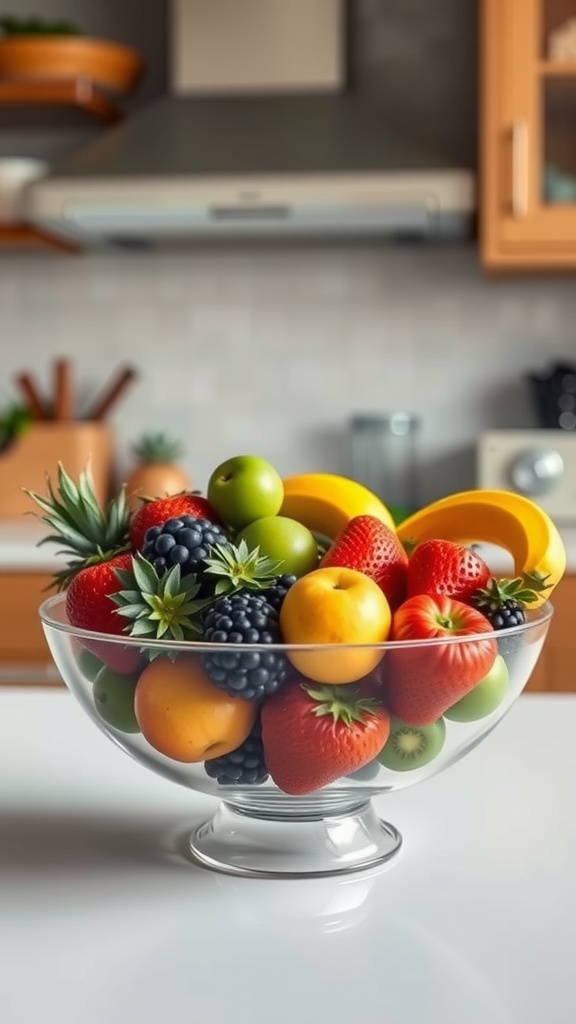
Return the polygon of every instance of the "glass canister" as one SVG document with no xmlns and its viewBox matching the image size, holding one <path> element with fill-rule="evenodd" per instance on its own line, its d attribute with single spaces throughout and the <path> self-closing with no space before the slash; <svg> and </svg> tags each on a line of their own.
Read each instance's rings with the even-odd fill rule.
<svg viewBox="0 0 576 1024">
<path fill-rule="evenodd" d="M 416 456 L 417 438 L 420 426 L 420 418 L 414 413 L 399 410 L 381 414 L 375 413 L 359 413 L 352 415 L 349 421 L 351 476 L 379 496 L 389 508 L 398 523 L 419 507 L 418 494 Z"/>
</svg>

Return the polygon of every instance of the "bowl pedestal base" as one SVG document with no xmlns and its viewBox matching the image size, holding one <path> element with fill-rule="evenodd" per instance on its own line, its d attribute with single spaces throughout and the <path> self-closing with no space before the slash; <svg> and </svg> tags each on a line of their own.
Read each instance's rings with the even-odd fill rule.
<svg viewBox="0 0 576 1024">
<path fill-rule="evenodd" d="M 347 796 L 334 799 L 281 797 L 277 794 L 260 792 L 257 799 L 245 798 L 239 794 L 221 803 L 212 818 L 194 830 L 190 838 L 190 851 L 192 859 L 203 867 L 237 876 L 279 878 L 313 878 L 348 874 L 386 863 L 399 851 L 402 841 L 400 833 L 391 825 L 378 817 L 369 799 Z"/>
</svg>

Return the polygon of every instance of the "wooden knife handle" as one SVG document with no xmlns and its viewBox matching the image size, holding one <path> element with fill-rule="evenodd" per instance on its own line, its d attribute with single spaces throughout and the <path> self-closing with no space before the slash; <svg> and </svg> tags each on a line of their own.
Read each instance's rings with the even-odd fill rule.
<svg viewBox="0 0 576 1024">
<path fill-rule="evenodd" d="M 69 421 L 73 419 L 72 378 L 71 368 L 69 360 L 63 358 L 55 361 L 54 366 L 54 406 L 53 415 L 55 420 L 61 422 Z"/>
<path fill-rule="evenodd" d="M 99 421 L 103 419 L 136 377 L 136 371 L 130 367 L 122 368 L 101 395 L 89 409 L 86 414 L 86 419 L 92 421 Z"/>
<path fill-rule="evenodd" d="M 38 391 L 34 383 L 30 374 L 23 372 L 16 376 L 16 382 L 25 400 L 28 411 L 33 420 L 42 420 L 46 418 L 45 410 Z"/>
</svg>

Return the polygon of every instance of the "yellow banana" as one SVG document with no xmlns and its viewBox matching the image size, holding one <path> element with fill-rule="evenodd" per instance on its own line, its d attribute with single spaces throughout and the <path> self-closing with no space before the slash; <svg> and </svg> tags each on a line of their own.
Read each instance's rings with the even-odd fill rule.
<svg viewBox="0 0 576 1024">
<path fill-rule="evenodd" d="M 372 515 L 384 522 L 389 528 L 395 530 L 395 524 L 391 513 L 381 500 L 367 488 L 358 482 L 342 476 L 323 473 L 307 473 L 288 477 L 283 480 L 284 490 L 284 500 L 279 514 L 300 521 L 313 532 L 333 540 L 352 518 L 359 515 Z"/>
<path fill-rule="evenodd" d="M 440 538 L 462 543 L 481 542 L 493 544 L 507 550 L 514 560 L 515 574 L 524 578 L 538 592 L 538 597 L 529 607 L 535 608 L 543 604 L 562 577 L 566 567 L 566 553 L 563 541 L 552 519 L 531 500 L 514 492 L 479 489 L 457 493 L 435 501 L 403 521 L 397 528 L 398 537 L 407 546 L 429 539 Z"/>
</svg>

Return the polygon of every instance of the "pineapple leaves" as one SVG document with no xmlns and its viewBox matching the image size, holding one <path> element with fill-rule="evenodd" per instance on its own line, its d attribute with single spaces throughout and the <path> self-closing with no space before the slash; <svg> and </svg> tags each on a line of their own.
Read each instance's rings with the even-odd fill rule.
<svg viewBox="0 0 576 1024">
<path fill-rule="evenodd" d="M 276 580 L 281 563 L 259 554 L 259 549 L 250 550 L 244 540 L 237 545 L 225 544 L 212 546 L 202 573 L 204 581 L 210 579 L 210 595 L 199 599 L 200 585 L 195 573 L 183 574 L 178 564 L 159 575 L 155 567 L 140 552 L 131 557 L 131 570 L 116 569 L 115 574 L 121 586 L 119 591 L 109 596 L 117 606 L 117 612 L 129 620 L 125 630 L 133 637 L 182 641 L 197 639 L 202 633 L 204 611 L 220 597 L 241 590 L 259 591 L 271 586 Z"/>
<path fill-rule="evenodd" d="M 134 579 L 137 588 L 144 597 L 148 593 L 155 593 L 158 591 L 166 590 L 169 578 L 177 577 L 177 582 L 180 583 L 180 570 L 179 566 L 175 566 L 173 570 L 168 574 L 162 582 L 152 564 L 146 560 L 143 556 L 137 555 L 131 561 Z"/>
<path fill-rule="evenodd" d="M 225 545 L 217 544 L 211 550 L 211 556 L 206 559 L 205 574 L 221 577 L 215 585 L 215 595 L 220 596 L 240 588 L 257 591 L 269 587 L 280 572 L 283 562 L 273 560 L 267 556 L 260 556 L 258 547 L 250 551 L 245 540 L 241 540 L 237 546 L 230 544 Z"/>
<path fill-rule="evenodd" d="M 93 479 L 89 465 L 79 474 L 78 484 L 74 482 L 59 462 L 56 487 L 47 475 L 47 495 L 40 495 L 24 487 L 24 492 L 38 505 L 43 514 L 38 517 L 54 532 L 40 540 L 39 544 L 54 543 L 62 545 L 59 553 L 70 556 L 67 569 L 55 575 L 55 581 L 60 589 L 66 586 L 75 574 L 87 565 L 108 560 L 112 556 L 128 550 L 129 513 L 124 489 L 112 499 L 106 509 L 101 506 L 95 494 Z"/>
<path fill-rule="evenodd" d="M 133 452 L 138 461 L 145 465 L 176 462 L 182 455 L 184 450 L 180 441 L 164 432 L 144 433 L 137 443 L 132 446 Z"/>
<path fill-rule="evenodd" d="M 520 579 L 526 589 L 524 593 L 532 593 L 532 596 L 524 598 L 525 602 L 535 600 L 537 595 L 549 589 L 553 586 L 551 579 L 550 574 L 544 575 L 535 571 L 525 573 Z"/>
<path fill-rule="evenodd" d="M 222 596 L 241 590 L 256 591 L 266 589 L 275 583 L 281 563 L 259 554 L 259 549 L 250 550 L 243 540 L 236 546 L 229 542 L 212 546 L 202 568 L 203 596 L 199 599 L 200 585 L 197 573 L 182 573 L 181 567 L 177 564 L 159 574 L 154 565 L 139 552 L 132 556 L 130 570 L 114 569 L 121 588 L 109 597 L 117 606 L 117 612 L 128 620 L 126 630 L 129 635 L 143 639 L 172 640 L 183 642 L 196 639 L 202 635 L 204 611 Z"/>
<path fill-rule="evenodd" d="M 201 632 L 201 614 L 209 601 L 195 599 L 199 591 L 199 585 L 194 574 L 182 576 L 179 564 L 175 565 L 160 577 L 154 567 L 140 553 L 131 558 L 131 571 L 115 570 L 116 575 L 123 588 L 109 597 L 116 604 L 118 613 L 129 620 L 126 630 L 133 637 L 182 641 L 197 638 Z"/>
<path fill-rule="evenodd" d="M 522 607 L 536 600 L 538 593 L 547 587 L 545 578 L 527 574 L 512 578 L 500 578 L 492 577 L 486 586 L 478 590 L 475 605 L 482 611 L 487 609 L 496 610 L 502 606 L 506 601 L 512 600 Z"/>
</svg>

